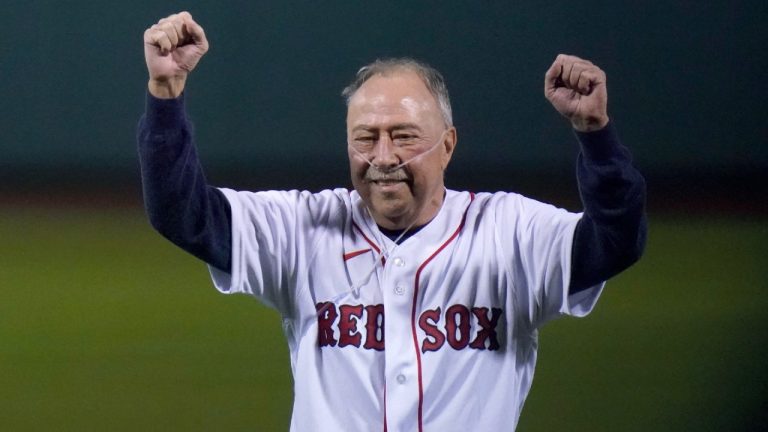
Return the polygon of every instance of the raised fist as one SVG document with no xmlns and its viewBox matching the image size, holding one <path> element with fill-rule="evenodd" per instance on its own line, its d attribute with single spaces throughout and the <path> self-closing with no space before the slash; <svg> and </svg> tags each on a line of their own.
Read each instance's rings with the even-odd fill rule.
<svg viewBox="0 0 768 432">
<path fill-rule="evenodd" d="M 558 112 L 570 120 L 573 127 L 578 131 L 587 132 L 601 129 L 608 124 L 606 75 L 602 70 L 590 62 L 575 56 L 560 54 L 546 73 L 544 91 L 546 97 Z"/>
<path fill-rule="evenodd" d="M 144 32 L 144 48 L 145 58 L 149 74 L 149 90 L 155 97 L 164 98 L 174 98 L 179 96 L 183 91 L 187 76 L 195 67 L 209 47 L 203 28 L 193 20 L 192 16 L 187 12 L 180 12 L 169 16 L 160 20 Z"/>
</svg>

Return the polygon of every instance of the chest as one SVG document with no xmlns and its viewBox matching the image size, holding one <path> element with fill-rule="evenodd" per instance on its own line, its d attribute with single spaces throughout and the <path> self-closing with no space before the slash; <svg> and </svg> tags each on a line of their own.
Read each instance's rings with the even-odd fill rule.
<svg viewBox="0 0 768 432">
<path fill-rule="evenodd" d="M 322 349 L 336 349 L 348 347 L 362 350 L 383 351 L 407 346 L 410 351 L 417 347 L 421 352 L 448 350 L 496 350 L 503 348 L 509 320 L 505 315 L 513 308 L 510 283 L 491 235 L 465 234 L 460 231 L 431 242 L 416 235 L 400 245 L 385 244 L 379 239 L 371 239 L 361 230 L 349 241 L 322 241 L 318 254 L 324 259 L 315 259 L 309 266 L 302 282 L 304 295 L 302 313 L 311 337 L 316 333 L 318 346 Z"/>
</svg>

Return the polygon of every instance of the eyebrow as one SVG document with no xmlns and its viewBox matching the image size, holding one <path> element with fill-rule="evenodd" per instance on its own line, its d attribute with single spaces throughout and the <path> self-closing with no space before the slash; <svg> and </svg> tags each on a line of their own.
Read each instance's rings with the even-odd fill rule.
<svg viewBox="0 0 768 432">
<path fill-rule="evenodd" d="M 388 128 L 389 131 L 408 130 L 415 130 L 421 132 L 422 128 L 418 124 L 412 123 L 398 123 L 393 125 Z M 374 132 L 379 130 L 379 128 L 374 126 L 362 124 L 354 127 L 351 132 L 363 131 L 370 132 Z"/>
</svg>

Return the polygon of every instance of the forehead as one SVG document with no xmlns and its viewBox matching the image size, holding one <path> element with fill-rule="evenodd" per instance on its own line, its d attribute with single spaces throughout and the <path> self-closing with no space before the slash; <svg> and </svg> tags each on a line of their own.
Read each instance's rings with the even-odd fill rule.
<svg viewBox="0 0 768 432">
<path fill-rule="evenodd" d="M 348 107 L 347 120 L 348 126 L 352 127 L 358 124 L 377 124 L 389 121 L 401 121 L 405 120 L 417 122 L 433 121 L 435 117 L 440 118 L 440 112 L 436 100 L 422 80 L 415 72 L 407 70 L 390 72 L 386 75 L 376 75 L 367 80 L 354 94 L 350 99 Z"/>
</svg>

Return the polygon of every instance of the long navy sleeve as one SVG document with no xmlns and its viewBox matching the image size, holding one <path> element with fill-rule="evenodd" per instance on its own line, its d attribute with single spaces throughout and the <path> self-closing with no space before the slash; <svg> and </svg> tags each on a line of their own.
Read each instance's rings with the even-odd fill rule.
<svg viewBox="0 0 768 432">
<path fill-rule="evenodd" d="M 572 252 L 571 281 L 569 293 L 573 294 L 608 279 L 627 268 L 639 259 L 644 250 L 647 236 L 647 225 L 645 213 L 646 185 L 643 177 L 632 164 L 629 150 L 620 143 L 614 127 L 610 124 L 598 131 L 586 133 L 575 132 L 582 148 L 577 160 L 577 176 L 584 213 L 576 228 Z"/>
<path fill-rule="evenodd" d="M 173 100 L 163 100 L 147 95 L 146 113 L 138 125 L 138 146 L 146 211 L 154 228 L 178 246 L 217 268 L 229 272 L 231 265 L 231 209 L 223 193 L 207 184 L 192 141 L 192 130 L 185 113 L 183 96 Z M 577 225 L 573 245 L 570 293 L 575 293 L 607 279 L 628 267 L 638 259 L 643 252 L 646 238 L 645 201 L 645 183 L 643 177 L 632 165 L 629 151 L 621 145 L 612 124 L 601 130 L 589 133 L 577 133 L 581 146 L 577 167 L 577 176 L 585 214 Z"/>
<path fill-rule="evenodd" d="M 208 185 L 192 141 L 192 126 L 186 117 L 183 96 L 176 99 L 157 99 L 148 94 L 145 115 L 140 119 L 137 135 L 145 208 L 152 226 L 165 237 L 178 246 L 215 267 L 228 272 L 231 267 L 231 210 L 228 202 L 222 192 Z"/>
</svg>

